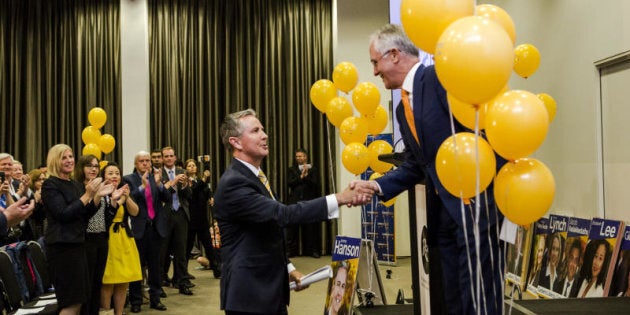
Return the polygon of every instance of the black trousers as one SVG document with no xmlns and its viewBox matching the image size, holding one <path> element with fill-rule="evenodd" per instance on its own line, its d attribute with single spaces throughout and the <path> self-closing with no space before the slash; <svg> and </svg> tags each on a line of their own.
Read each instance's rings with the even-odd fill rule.
<svg viewBox="0 0 630 315">
<path fill-rule="evenodd" d="M 147 281 L 149 286 L 150 302 L 153 306 L 154 305 L 160 302 L 161 284 L 161 276 L 160 253 L 161 247 L 164 241 L 153 225 L 148 225 L 145 230 L 142 239 L 135 238 L 141 261 L 142 266 L 147 266 L 148 272 L 148 277 Z M 131 282 L 129 286 L 130 296 L 130 305 L 142 305 L 142 280 L 139 281 Z"/>
<path fill-rule="evenodd" d="M 174 287 L 179 287 L 183 281 L 188 279 L 188 273 L 187 269 L 188 255 L 186 252 L 188 233 L 188 220 L 183 209 L 178 210 L 180 211 L 171 211 L 169 214 L 167 235 L 161 250 L 161 261 L 166 262 L 172 252 L 173 257 L 173 273 L 172 282 Z M 168 270 L 163 270 L 165 275 Z"/>
</svg>

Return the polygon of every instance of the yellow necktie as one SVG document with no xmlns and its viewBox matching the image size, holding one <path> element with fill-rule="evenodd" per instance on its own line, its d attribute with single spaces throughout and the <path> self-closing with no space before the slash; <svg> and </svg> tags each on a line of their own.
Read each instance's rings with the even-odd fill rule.
<svg viewBox="0 0 630 315">
<path fill-rule="evenodd" d="M 416 131 L 415 122 L 413 115 L 413 111 L 410 105 L 409 100 L 409 93 L 405 90 L 403 89 L 401 90 L 402 94 L 402 102 L 404 107 L 405 113 L 405 117 L 409 127 L 417 143 L 420 144 L 419 139 Z"/>
<path fill-rule="evenodd" d="M 272 198 L 272 199 L 276 200 L 275 199 L 274 195 L 270 187 L 269 182 L 266 176 L 262 170 L 261 169 L 258 175 L 259 180 L 261 181 L 269 192 Z"/>
</svg>

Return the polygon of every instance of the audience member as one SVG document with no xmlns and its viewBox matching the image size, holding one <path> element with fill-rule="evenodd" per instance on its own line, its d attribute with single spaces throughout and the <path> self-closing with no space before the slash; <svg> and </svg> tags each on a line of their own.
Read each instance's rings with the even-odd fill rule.
<svg viewBox="0 0 630 315">
<path fill-rule="evenodd" d="M 319 175 L 316 167 L 308 163 L 308 154 L 305 149 L 300 148 L 295 151 L 295 164 L 288 169 L 288 181 L 289 191 L 288 204 L 294 204 L 300 201 L 311 200 L 321 195 Z M 286 231 L 287 252 L 289 257 L 297 256 L 302 246 L 302 255 L 309 255 L 314 258 L 320 258 L 320 244 L 321 225 L 319 221 L 312 223 L 287 226 Z"/>
<path fill-rule="evenodd" d="M 101 178 L 94 178 L 85 185 L 72 179 L 75 163 L 74 156 L 71 148 L 64 144 L 58 144 L 49 149 L 47 163 L 50 176 L 42 185 L 42 199 L 44 204 L 48 222 L 48 226 L 45 232 L 45 249 L 51 277 L 55 290 L 60 315 L 73 314 L 79 314 L 82 304 L 88 302 L 91 287 L 85 243 L 85 235 L 89 219 L 98 210 L 101 198 L 113 192 L 113 186 L 107 183 L 103 183 Z"/>
<path fill-rule="evenodd" d="M 107 232 L 105 222 L 105 211 L 106 203 L 102 199 L 96 213 L 89 219 L 85 237 L 88 273 L 91 285 L 90 297 L 88 301 L 82 308 L 81 313 L 85 315 L 97 315 L 99 311 L 102 279 L 108 252 L 108 247 Z M 100 168 L 99 161 L 96 156 L 89 154 L 78 157 L 74 173 L 74 177 L 77 182 L 88 185 L 90 181 L 98 177 Z"/>
<path fill-rule="evenodd" d="M 197 177 L 198 172 L 197 163 L 194 159 L 188 159 L 185 163 L 186 174 L 190 181 L 191 193 L 191 197 L 189 206 L 190 218 L 189 231 L 188 235 L 186 253 L 190 253 L 196 237 L 203 247 L 206 256 L 209 260 L 209 265 L 213 270 L 215 278 L 220 278 L 220 268 L 218 263 L 214 257 L 210 234 L 209 211 L 209 207 L 213 205 L 213 199 L 209 181 L 211 175 L 209 170 L 205 170 L 201 179 Z"/>
<path fill-rule="evenodd" d="M 110 182 L 116 189 L 106 200 L 105 220 L 108 227 L 108 252 L 106 265 L 102 280 L 101 297 L 100 301 L 102 309 L 111 314 L 122 315 L 125 303 L 127 290 L 129 282 L 142 280 L 142 272 L 139 255 L 129 223 L 129 215 L 136 216 L 139 212 L 139 207 L 130 196 L 129 184 L 123 184 L 121 180 L 121 169 L 116 163 L 110 162 L 102 169 L 101 175 L 105 181 Z M 112 296 L 114 303 L 114 312 L 111 312 L 111 306 Z"/>
<path fill-rule="evenodd" d="M 160 171 L 152 172 L 150 154 L 145 151 L 139 151 L 134 158 L 134 173 L 124 176 L 124 182 L 129 185 L 131 196 L 140 209 L 137 216 L 131 218 L 131 224 L 142 265 L 147 266 L 148 274 L 147 282 L 149 286 L 150 308 L 166 312 L 167 308 L 160 299 L 162 293 L 161 282 L 160 250 L 167 233 L 167 214 L 162 206 L 164 202 L 170 201 L 171 195 L 162 184 Z M 143 299 L 141 281 L 134 281 L 129 284 L 129 301 L 131 305 L 131 312 L 137 313 L 141 311 L 141 306 Z"/>
<path fill-rule="evenodd" d="M 168 258 L 172 253 L 173 261 L 173 276 L 171 282 L 174 287 L 179 288 L 179 294 L 189 295 L 193 294 L 190 288 L 194 286 L 190 281 L 190 276 L 188 272 L 188 254 L 186 251 L 188 231 L 188 226 L 190 218 L 189 209 L 189 201 L 191 197 L 191 191 L 187 177 L 183 169 L 176 167 L 175 162 L 177 158 L 175 151 L 172 147 L 164 147 L 162 150 L 163 164 L 162 175 L 162 182 L 164 186 L 171 195 L 170 200 L 164 203 L 164 207 L 167 214 L 168 227 L 165 241 L 162 247 L 162 252 L 161 256 L 164 263 L 163 280 L 168 279 Z"/>
</svg>

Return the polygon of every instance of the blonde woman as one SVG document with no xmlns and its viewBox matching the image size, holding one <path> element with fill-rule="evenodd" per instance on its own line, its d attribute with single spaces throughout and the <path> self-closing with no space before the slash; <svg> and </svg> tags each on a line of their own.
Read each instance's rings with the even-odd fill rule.
<svg viewBox="0 0 630 315">
<path fill-rule="evenodd" d="M 101 198 L 113 192 L 113 185 L 103 182 L 101 178 L 94 178 L 85 185 L 72 179 L 75 165 L 75 160 L 72 148 L 65 144 L 57 144 L 49 150 L 47 158 L 47 165 L 50 176 L 42 185 L 42 198 L 45 208 L 48 224 L 44 237 L 48 263 L 52 281 L 55 289 L 60 315 L 79 314 L 82 304 L 88 302 L 90 284 L 88 276 L 87 258 L 85 244 L 85 237 L 88 221 L 92 216 L 98 210 Z"/>
</svg>

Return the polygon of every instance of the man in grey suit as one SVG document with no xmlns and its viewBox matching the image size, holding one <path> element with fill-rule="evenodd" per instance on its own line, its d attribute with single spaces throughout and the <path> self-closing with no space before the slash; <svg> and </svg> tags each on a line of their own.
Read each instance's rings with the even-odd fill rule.
<svg viewBox="0 0 630 315">
<path fill-rule="evenodd" d="M 168 309 L 160 302 L 161 286 L 160 248 L 167 234 L 167 217 L 162 203 L 169 202 L 171 197 L 167 190 L 161 182 L 161 172 L 151 173 L 152 169 L 149 152 L 141 151 L 135 155 L 134 173 L 124 176 L 123 181 L 129 185 L 130 195 L 140 208 L 137 216 L 131 218 L 132 228 L 140 256 L 142 265 L 148 268 L 148 280 L 150 299 L 150 307 L 162 311 Z M 142 297 L 142 288 L 141 281 L 131 282 L 129 287 L 130 295 L 131 312 L 137 313 L 141 311 Z"/>
<path fill-rule="evenodd" d="M 291 205 L 286 205 L 278 201 L 265 175 L 260 168 L 263 160 L 269 153 L 268 139 L 263 127 L 253 110 L 249 109 L 228 115 L 223 122 L 220 131 L 223 143 L 234 155 L 229 167 L 222 176 L 218 184 L 215 196 L 215 215 L 221 231 L 223 265 L 221 283 L 221 307 L 227 315 L 248 314 L 287 314 L 287 306 L 289 302 L 289 280 L 299 281 L 300 275 L 288 261 L 285 253 L 283 228 L 290 224 L 300 224 L 325 220 L 338 217 L 340 204 L 365 204 L 371 200 L 372 190 L 352 190 L 348 188 L 342 192 Z"/>
<path fill-rule="evenodd" d="M 168 219 L 168 226 L 166 240 L 162 247 L 162 266 L 168 266 L 168 257 L 172 252 L 173 258 L 173 272 L 172 283 L 173 287 L 179 288 L 179 294 L 190 295 L 194 293 L 189 289 L 193 286 L 190 282 L 187 269 L 188 263 L 188 257 L 186 252 L 186 248 L 188 231 L 188 223 L 190 219 L 188 206 L 192 193 L 187 176 L 184 174 L 184 170 L 175 166 L 177 158 L 174 148 L 166 146 L 162 150 L 163 163 L 162 174 L 162 181 L 168 192 L 171 196 L 170 201 L 165 203 L 164 206 Z M 164 270 L 165 275 L 168 269 Z M 168 280 L 164 276 L 164 280 Z"/>
</svg>

